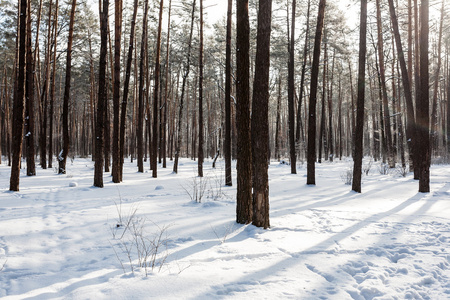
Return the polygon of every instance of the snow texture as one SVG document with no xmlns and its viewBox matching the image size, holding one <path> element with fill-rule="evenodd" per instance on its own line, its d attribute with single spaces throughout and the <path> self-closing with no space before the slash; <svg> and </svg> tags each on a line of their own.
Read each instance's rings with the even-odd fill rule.
<svg viewBox="0 0 450 300">
<path fill-rule="evenodd" d="M 211 161 L 205 161 L 205 173 L 208 182 L 202 203 L 194 203 L 186 192 L 192 184 L 197 162 L 184 159 L 177 174 L 173 174 L 171 162 L 166 169 L 158 168 L 158 179 L 151 178 L 151 172 L 137 174 L 135 164 L 125 162 L 124 183 L 113 184 L 109 174 L 104 175 L 105 188 L 93 188 L 93 164 L 90 159 L 76 158 L 67 168 L 67 175 L 56 175 L 53 170 L 39 170 L 37 176 L 28 177 L 22 169 L 19 192 L 8 192 L 10 168 L 0 164 L 0 298 L 9 299 L 283 299 L 450 299 L 450 166 L 432 166 L 431 171 L 431 193 L 418 193 L 418 182 L 413 180 L 410 173 L 406 178 L 395 174 L 381 175 L 374 164 L 368 175 L 363 177 L 362 194 L 354 193 L 339 178 L 351 165 L 351 161 L 316 164 L 317 186 L 305 185 L 306 166 L 298 165 L 298 175 L 290 174 L 290 166 L 273 162 L 269 168 L 271 228 L 267 230 L 235 223 L 235 201 L 236 183 L 231 187 L 224 187 L 224 162 L 219 160 L 217 169 L 210 169 Z M 147 236 L 153 236 L 166 227 L 166 247 L 158 252 L 158 261 L 167 255 L 164 262 L 146 274 L 143 267 L 136 267 L 139 259 L 136 253 L 130 251 L 134 272 L 120 241 L 120 236 L 127 234 L 125 223 L 134 212 Z"/>
</svg>

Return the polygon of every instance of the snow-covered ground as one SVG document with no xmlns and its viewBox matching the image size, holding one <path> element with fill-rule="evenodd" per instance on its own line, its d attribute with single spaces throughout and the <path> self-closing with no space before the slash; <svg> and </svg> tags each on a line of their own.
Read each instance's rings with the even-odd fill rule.
<svg viewBox="0 0 450 300">
<path fill-rule="evenodd" d="M 205 163 L 206 182 L 195 178 L 196 162 L 182 159 L 178 174 L 172 174 L 172 163 L 165 169 L 158 169 L 158 179 L 151 178 L 151 172 L 138 174 L 134 163 L 125 162 L 124 183 L 114 184 L 106 173 L 104 189 L 93 187 L 93 163 L 88 159 L 78 158 L 68 165 L 67 175 L 56 175 L 54 170 L 39 170 L 36 177 L 21 176 L 20 192 L 8 192 L 10 169 L 4 165 L 0 166 L 0 295 L 6 299 L 302 299 L 450 299 L 450 166 L 433 166 L 431 172 L 431 194 L 418 194 L 418 184 L 410 174 L 405 178 L 394 172 L 388 175 L 381 175 L 375 162 L 368 175 L 363 177 L 363 194 L 352 193 L 350 186 L 343 183 L 342 177 L 351 166 L 351 161 L 317 164 L 317 186 L 306 186 L 306 167 L 299 165 L 297 176 L 290 174 L 290 167 L 273 162 L 270 167 L 271 228 L 267 230 L 235 223 L 235 187 L 223 187 L 223 161 L 212 171 L 210 161 Z M 193 202 L 187 192 L 193 193 L 194 187 L 204 193 L 201 203 Z M 159 246 L 157 256 L 153 256 L 155 246 Z M 136 254 L 136 242 L 141 252 Z"/>
</svg>

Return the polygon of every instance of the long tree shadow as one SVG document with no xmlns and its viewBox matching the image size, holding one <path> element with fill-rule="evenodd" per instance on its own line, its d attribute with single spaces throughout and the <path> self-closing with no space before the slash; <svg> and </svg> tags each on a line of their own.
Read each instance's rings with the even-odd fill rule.
<svg viewBox="0 0 450 300">
<path fill-rule="evenodd" d="M 301 263 L 306 255 L 318 253 L 323 251 L 355 233 L 370 224 L 377 222 L 382 219 L 397 213 L 411 205 L 422 199 L 425 195 L 419 193 L 404 201 L 395 207 L 387 211 L 375 214 L 353 225 L 317 244 L 305 250 L 295 253 L 291 253 L 291 257 L 282 260 L 265 269 L 243 276 L 236 280 L 223 283 L 229 286 L 238 285 L 241 283 L 252 281 L 262 281 L 266 276 L 275 274 L 282 271 L 287 268 L 292 268 Z M 212 286 L 209 291 L 198 297 L 203 298 L 211 297 L 211 294 L 216 290 L 220 290 L 222 286 Z M 214 297 L 221 297 L 219 294 Z"/>
</svg>

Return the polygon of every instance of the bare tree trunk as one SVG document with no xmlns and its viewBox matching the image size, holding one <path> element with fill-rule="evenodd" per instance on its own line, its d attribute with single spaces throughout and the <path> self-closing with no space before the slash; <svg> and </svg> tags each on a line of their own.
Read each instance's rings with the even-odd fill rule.
<svg viewBox="0 0 450 300">
<path fill-rule="evenodd" d="M 99 66 L 98 99 L 97 110 L 96 114 L 97 114 L 95 154 L 94 181 L 94 186 L 102 188 L 103 186 L 103 175 L 104 153 L 104 143 L 105 121 L 105 111 L 107 103 L 107 93 L 106 72 L 107 64 L 106 60 L 107 56 L 108 30 L 107 26 L 108 22 L 109 0 L 103 0 L 103 5 L 99 2 L 100 27 L 101 35 L 100 58 Z"/>
<path fill-rule="evenodd" d="M 317 97 L 318 81 L 320 57 L 320 49 L 322 37 L 323 24 L 324 20 L 326 0 L 320 0 L 315 38 L 311 76 L 310 96 L 309 105 L 308 128 L 307 172 L 307 185 L 315 185 L 315 172 L 316 150 L 316 113 Z"/>
<path fill-rule="evenodd" d="M 386 83 L 383 42 L 384 43 L 382 35 L 382 25 L 380 4 L 380 0 L 376 0 L 377 12 L 377 21 L 378 43 L 378 48 L 379 68 L 381 84 L 382 92 L 382 97 L 384 113 L 384 119 L 386 139 L 387 152 L 389 167 L 391 168 L 395 168 L 395 162 L 392 141 L 391 125 L 389 108 L 387 90 Z"/>
<path fill-rule="evenodd" d="M 75 17 L 76 5 L 76 0 L 72 0 L 72 6 L 70 15 L 69 32 L 67 51 L 66 71 L 65 84 L 62 119 L 63 135 L 63 148 L 58 156 L 59 164 L 59 174 L 66 174 L 66 162 L 70 144 L 69 137 L 69 125 L 68 121 L 70 96 L 71 78 L 72 56 L 73 33 Z"/>
<path fill-rule="evenodd" d="M 131 74 L 131 69 L 133 57 L 133 49 L 135 37 L 136 17 L 137 16 L 138 0 L 134 0 L 133 13 L 131 24 L 129 45 L 128 50 L 126 70 L 123 91 L 123 96 L 121 106 L 120 126 L 119 141 L 119 148 L 120 152 L 119 155 L 120 159 L 119 176 L 121 182 L 123 179 L 123 167 L 124 159 L 125 137 L 126 121 L 127 111 L 127 107 L 129 90 L 129 86 Z"/>
<path fill-rule="evenodd" d="M 324 143 L 326 141 L 325 118 L 325 109 L 326 111 L 325 101 L 327 89 L 327 71 L 328 61 L 326 35 L 326 29 L 324 35 L 324 60 L 322 78 L 322 86 L 321 109 L 321 116 L 320 123 L 318 151 L 318 162 L 321 163 L 322 161 L 322 150 L 327 147 Z"/>
<path fill-rule="evenodd" d="M 190 63 L 191 55 L 192 41 L 193 29 L 194 21 L 195 7 L 196 0 L 193 0 L 192 9 L 191 21 L 190 32 L 188 43 L 188 48 L 186 56 L 186 62 L 184 66 L 184 73 L 182 83 L 182 87 L 179 105 L 178 127 L 177 142 L 175 146 L 175 159 L 173 169 L 173 173 L 178 173 L 178 162 L 180 153 L 182 138 L 182 122 L 183 108 L 186 84 L 190 70 Z"/>
<path fill-rule="evenodd" d="M 334 112 L 333 111 L 333 101 L 332 103 L 333 94 L 334 72 L 336 55 L 335 54 L 335 49 L 333 52 L 333 57 L 331 73 L 330 87 L 329 91 L 328 100 L 328 124 L 329 122 L 328 129 L 329 127 L 328 136 L 328 148 L 329 152 L 328 155 L 328 159 L 333 163 L 334 153 L 333 130 L 333 119 L 332 117 Z"/>
<path fill-rule="evenodd" d="M 164 116 L 162 128 L 163 135 L 161 147 L 162 147 L 163 164 L 163 168 L 167 168 L 167 134 L 168 130 L 167 121 L 167 115 L 169 107 L 168 96 L 169 73 L 170 71 L 169 59 L 170 59 L 169 55 L 170 51 L 170 34 L 171 8 L 172 0 L 169 0 L 168 17 L 167 36 L 166 59 L 166 71 L 165 78 L 164 101 Z"/>
<path fill-rule="evenodd" d="M 417 108 L 417 140 L 421 142 L 417 144 L 418 158 L 417 160 L 419 169 L 419 192 L 430 192 L 430 162 L 431 156 L 430 152 L 429 117 L 429 60 L 428 56 L 429 34 L 429 0 L 422 0 L 420 11 L 420 72 L 419 97 L 416 104 Z"/>
<path fill-rule="evenodd" d="M 113 127 L 112 150 L 112 182 L 117 183 L 121 182 L 120 171 L 121 162 L 120 151 L 120 136 L 119 132 L 120 128 L 120 82 L 121 46 L 122 24 L 122 0 L 115 0 L 115 28 L 114 32 L 115 36 L 114 43 L 114 68 L 113 101 Z"/>
<path fill-rule="evenodd" d="M 269 216 L 269 192 L 268 169 L 268 164 L 270 160 L 269 151 L 269 125 L 268 118 L 269 96 L 270 45 L 271 22 L 272 6 L 272 0 L 260 0 L 258 14 L 257 43 L 255 66 L 255 73 L 253 91 L 252 116 L 251 121 L 252 158 L 254 175 L 253 180 L 253 225 L 266 229 L 270 227 Z M 294 119 L 292 115 L 291 136 L 291 140 L 293 140 L 294 134 Z M 293 53 L 293 42 L 291 44 L 291 53 Z M 294 36 L 292 34 L 291 41 L 292 42 Z M 290 67 L 293 68 L 293 60 Z M 295 156 L 295 146 L 294 148 L 294 158 Z M 293 86 L 293 77 L 291 83 Z"/>
<path fill-rule="evenodd" d="M 299 91 L 300 89 L 299 101 L 297 111 L 296 139 L 296 143 L 300 142 L 301 133 L 300 135 L 301 127 L 301 106 L 303 97 L 304 87 L 306 72 L 306 68 L 308 55 L 309 39 L 309 30 L 310 10 L 311 2 L 312 1 L 308 0 L 307 11 L 306 22 L 305 39 L 303 53 L 303 61 L 302 66 L 300 86 Z"/>
<path fill-rule="evenodd" d="M 140 61 L 139 68 L 139 80 L 138 113 L 137 128 L 136 132 L 137 136 L 137 156 L 138 172 L 144 173 L 143 158 L 144 155 L 143 150 L 144 126 L 144 82 L 145 76 L 144 65 L 146 48 L 147 30 L 148 0 L 145 0 L 144 6 L 143 28 L 142 32 Z"/>
<path fill-rule="evenodd" d="M 410 64 L 410 71 L 408 71 L 403 50 L 402 45 L 399 29 L 398 22 L 395 11 L 393 0 L 389 0 L 389 5 L 394 34 L 395 41 L 402 74 L 402 81 L 406 102 L 406 107 L 407 115 L 406 122 L 407 120 L 406 129 L 406 138 L 410 155 L 410 170 L 412 170 L 414 165 L 413 154 L 414 148 L 411 141 L 415 140 L 414 133 L 415 119 L 414 110 L 411 87 L 412 54 L 410 50 L 407 57 L 409 57 L 408 61 Z M 410 39 L 411 31 L 411 23 L 409 26 L 408 39 Z M 408 44 L 410 45 L 411 41 L 408 40 Z M 409 50 L 411 47 L 409 46 Z"/>
<path fill-rule="evenodd" d="M 367 49 L 366 45 L 367 23 L 367 0 L 361 0 L 360 29 L 359 58 L 358 84 L 357 107 L 357 116 L 355 132 L 355 150 L 353 174 L 352 190 L 361 194 L 362 159 L 363 157 L 363 142 L 364 120 L 364 108 L 365 86 L 365 77 L 366 55 Z"/>
<path fill-rule="evenodd" d="M 158 114 L 159 110 L 158 99 L 159 94 L 160 72 L 160 63 L 161 41 L 162 20 L 163 6 L 163 0 L 160 0 L 159 16 L 158 27 L 158 31 L 156 45 L 156 52 L 155 71 L 154 75 L 155 81 L 154 85 L 153 110 L 153 128 L 152 143 L 151 150 L 152 154 L 150 158 L 151 162 L 152 176 L 153 178 L 157 178 L 157 166 L 158 144 Z"/>
<path fill-rule="evenodd" d="M 281 90 L 281 75 L 280 73 L 278 80 L 278 91 L 277 104 L 276 119 L 275 140 L 275 157 L 279 162 L 280 160 L 280 141 L 281 113 L 281 97 L 282 99 Z"/>
<path fill-rule="evenodd" d="M 291 34 L 290 39 L 290 43 L 288 47 L 289 53 L 288 76 L 288 104 L 289 126 L 289 144 L 290 154 L 291 174 L 296 174 L 296 154 L 295 131 L 295 113 L 294 102 L 295 84 L 294 80 L 295 62 L 294 56 L 295 48 L 295 22 L 296 4 L 296 0 L 293 0 L 292 3 Z"/>
<path fill-rule="evenodd" d="M 21 161 L 24 122 L 25 94 L 25 77 L 26 55 L 26 39 L 27 29 L 26 25 L 28 12 L 27 8 L 30 3 L 26 0 L 21 0 L 19 3 L 18 43 L 18 59 L 16 63 L 17 70 L 15 80 L 16 80 L 14 96 L 12 128 L 12 160 L 10 180 L 10 191 L 19 191 L 19 184 Z"/>
<path fill-rule="evenodd" d="M 227 23 L 226 46 L 226 53 L 225 86 L 225 138 L 224 145 L 225 167 L 225 185 L 232 186 L 231 153 L 231 91 L 231 47 L 232 5 L 233 0 L 228 0 L 227 15 Z"/>
<path fill-rule="evenodd" d="M 237 139 L 237 195 L 236 222 L 242 224 L 247 224 L 251 222 L 253 218 L 252 195 L 252 156 L 251 143 L 250 120 L 249 80 L 250 79 L 249 70 L 250 65 L 249 58 L 249 36 L 250 30 L 249 25 L 248 4 L 248 0 L 237 0 L 236 17 L 236 63 L 237 67 L 236 74 L 237 78 L 236 91 L 236 96 L 237 100 L 236 111 Z"/>
<path fill-rule="evenodd" d="M 50 92 L 49 115 L 49 134 L 48 155 L 48 168 L 52 168 L 53 156 L 53 135 L 54 113 L 54 104 L 56 83 L 56 49 L 58 32 L 57 27 L 58 23 L 59 1 L 60 0 L 56 0 L 55 9 L 55 13 L 53 21 L 53 51 L 53 57 L 52 61 L 53 61 L 52 71 L 50 79 Z"/>
<path fill-rule="evenodd" d="M 199 0 L 200 2 L 200 34 L 199 57 L 199 105 L 198 110 L 199 114 L 198 121 L 199 122 L 198 127 L 199 131 L 198 132 L 199 141 L 198 142 L 198 176 L 203 178 L 203 167 L 204 155 L 203 151 L 204 145 L 204 135 L 203 112 L 203 67 L 204 69 L 203 62 L 203 4 L 203 0 Z"/>
</svg>

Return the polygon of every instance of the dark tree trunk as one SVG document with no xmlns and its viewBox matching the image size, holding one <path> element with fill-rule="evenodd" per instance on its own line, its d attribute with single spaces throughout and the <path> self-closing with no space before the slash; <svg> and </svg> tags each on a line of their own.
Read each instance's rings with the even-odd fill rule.
<svg viewBox="0 0 450 300">
<path fill-rule="evenodd" d="M 295 84 L 294 80 L 295 62 L 294 56 L 295 48 L 295 22 L 296 4 L 296 0 L 292 0 L 291 34 L 290 39 L 290 43 L 288 48 L 289 52 L 288 77 L 288 104 L 289 126 L 289 144 L 290 154 L 291 174 L 296 174 L 296 154 L 295 131 L 295 106 L 294 102 Z"/>
<path fill-rule="evenodd" d="M 232 0 L 228 0 L 227 15 L 227 24 L 226 47 L 226 63 L 225 76 L 225 138 L 224 145 L 225 167 L 225 185 L 232 186 L 231 146 L 231 51 L 232 11 Z"/>
<path fill-rule="evenodd" d="M 249 82 L 249 36 L 250 30 L 249 25 L 248 4 L 248 0 L 237 0 L 236 17 L 236 63 L 237 67 L 236 74 L 237 78 L 236 89 L 236 96 L 237 100 L 236 111 L 237 139 L 237 196 L 236 221 L 241 224 L 247 224 L 251 222 L 253 217 L 252 196 L 252 160 L 250 122 Z"/>
<path fill-rule="evenodd" d="M 410 72 L 408 71 L 402 46 L 397 17 L 396 16 L 393 0 L 389 0 L 389 5 L 396 46 L 401 69 L 402 75 L 402 81 L 406 102 L 406 113 L 407 111 L 406 120 L 406 138 L 409 151 L 410 155 L 410 160 L 413 164 L 410 164 L 410 170 L 412 170 L 414 162 L 412 158 L 414 157 L 413 154 L 414 149 L 412 146 L 412 141 L 415 140 L 414 133 L 415 119 L 413 101 L 411 87 L 411 79 Z M 410 57 L 409 61 L 410 63 L 412 59 Z M 410 52 L 408 56 L 412 55 Z"/>
<path fill-rule="evenodd" d="M 429 121 L 429 60 L 428 56 L 429 34 L 429 0 L 422 0 L 420 11 L 420 74 L 419 93 L 416 106 L 417 108 L 417 153 L 417 159 L 419 170 L 419 192 L 430 192 L 430 139 L 429 130 L 430 126 Z"/>
<path fill-rule="evenodd" d="M 160 63 L 161 41 L 162 18 L 163 8 L 163 0 L 160 0 L 159 16 L 158 27 L 158 31 L 156 45 L 156 52 L 155 71 L 154 75 L 155 81 L 154 85 L 153 110 L 153 130 L 151 150 L 152 154 L 150 158 L 151 160 L 152 178 L 157 178 L 157 165 L 158 143 L 158 115 L 159 109 L 158 100 L 159 94 L 160 72 Z"/>
<path fill-rule="evenodd" d="M 199 0 L 200 2 L 200 31 L 199 60 L 199 105 L 198 110 L 199 114 L 198 119 L 199 124 L 198 125 L 198 139 L 199 137 L 198 146 L 198 176 L 203 178 L 203 167 L 204 155 L 203 151 L 204 143 L 204 138 L 203 131 L 204 133 L 203 114 L 203 67 L 204 69 L 203 62 L 203 0 Z"/>
<path fill-rule="evenodd" d="M 10 180 L 10 191 L 19 191 L 19 183 L 21 162 L 24 120 L 25 98 L 25 76 L 26 54 L 26 35 L 27 29 L 26 25 L 27 19 L 27 8 L 30 2 L 26 0 L 21 0 L 19 8 L 18 49 L 18 59 L 16 65 L 17 69 L 15 78 L 16 82 L 15 87 L 13 107 L 12 132 L 12 160 Z"/>
<path fill-rule="evenodd" d="M 120 137 L 119 133 L 120 127 L 120 82 L 121 46 L 122 24 L 122 0 L 115 0 L 115 27 L 114 34 L 115 32 L 114 47 L 114 73 L 113 96 L 113 127 L 112 150 L 112 181 L 115 183 L 119 183 L 121 180 L 120 174 L 121 176 L 120 168 L 121 164 L 120 149 Z"/>
<path fill-rule="evenodd" d="M 48 168 L 52 168 L 53 156 L 53 135 L 54 113 L 54 107 L 55 91 L 56 85 L 55 87 L 56 77 L 56 57 L 57 50 L 56 52 L 57 38 L 58 34 L 57 33 L 58 18 L 59 6 L 59 0 L 56 0 L 55 9 L 55 15 L 53 21 L 53 47 L 52 72 L 50 78 L 50 92 L 49 115 L 49 133 L 48 156 Z"/>
<path fill-rule="evenodd" d="M 326 124 L 325 120 L 326 110 L 325 101 L 327 90 L 327 73 L 328 59 L 327 48 L 326 33 L 325 29 L 324 38 L 325 42 L 324 43 L 324 60 L 322 78 L 322 85 L 321 106 L 321 110 L 320 127 L 319 131 L 318 158 L 318 162 L 321 163 L 322 161 L 322 151 L 325 150 L 324 152 L 327 153 L 326 136 L 325 124 Z"/>
<path fill-rule="evenodd" d="M 184 100 L 185 94 L 186 84 L 190 70 L 190 64 L 192 43 L 193 27 L 194 23 L 195 7 L 196 0 L 193 0 L 192 8 L 191 21 L 190 32 L 188 44 L 188 48 L 186 56 L 186 62 L 184 66 L 184 73 L 182 83 L 182 87 L 179 105 L 178 127 L 177 142 L 175 146 L 175 159 L 173 169 L 173 173 L 178 173 L 178 162 L 181 148 L 182 138 L 182 120 Z M 188 149 L 190 147 L 185 147 Z"/>
<path fill-rule="evenodd" d="M 268 164 L 270 160 L 269 151 L 269 125 L 268 118 L 269 96 L 270 45 L 271 22 L 272 6 L 272 0 L 260 0 L 258 14 L 257 42 L 255 66 L 255 73 L 253 89 L 253 94 L 251 128 L 253 175 L 253 225 L 266 229 L 270 227 L 269 216 L 269 193 L 268 170 Z M 294 136 L 294 124 L 292 124 L 292 139 Z M 291 43 L 291 52 L 293 54 L 293 43 Z M 295 146 L 294 148 L 294 158 L 295 156 Z M 290 63 L 292 68 L 293 62 Z M 296 120 L 292 117 L 292 121 Z"/>
<path fill-rule="evenodd" d="M 27 176 L 36 176 L 35 157 L 35 150 L 34 109 L 34 98 L 35 78 L 34 74 L 35 68 L 35 62 L 32 49 L 31 11 L 31 2 L 28 6 L 27 22 L 26 55 L 26 86 L 25 97 L 26 101 L 25 128 L 25 139 L 27 163 Z M 37 42 L 38 40 L 38 36 L 36 36 Z M 36 47 L 34 51 L 38 51 Z M 39 14 L 38 20 L 40 17 L 40 12 Z M 37 32 L 39 32 L 38 28 Z"/>
<path fill-rule="evenodd" d="M 141 44 L 141 49 L 139 69 L 139 80 L 138 113 L 137 128 L 136 132 L 137 136 L 137 156 L 138 172 L 144 173 L 143 159 L 144 153 L 143 145 L 144 131 L 144 92 L 144 82 L 145 76 L 144 65 L 146 48 L 147 30 L 148 0 L 145 0 L 144 9 L 143 26 Z"/>
<path fill-rule="evenodd" d="M 119 144 L 120 154 L 119 152 L 120 160 L 120 166 L 119 170 L 120 174 L 120 181 L 124 180 L 123 179 L 123 167 L 124 159 L 125 137 L 127 109 L 129 86 L 131 74 L 131 69 L 133 57 L 133 51 L 135 35 L 136 17 L 137 16 L 138 0 L 134 0 L 133 13 L 131 24 L 129 45 L 128 50 L 126 70 L 123 91 L 123 96 L 121 105 L 120 128 L 120 140 Z"/>
<path fill-rule="evenodd" d="M 317 97 L 318 81 L 320 58 L 320 50 L 325 10 L 326 0 L 320 0 L 315 38 L 311 76 L 310 96 L 309 103 L 308 130 L 308 139 L 307 162 L 307 185 L 315 185 L 315 172 L 316 150 L 316 113 Z"/>
<path fill-rule="evenodd" d="M 367 0 L 361 0 L 360 29 L 359 58 L 358 84 L 357 105 L 357 110 L 355 134 L 355 149 L 353 175 L 352 190 L 361 194 L 362 159 L 363 157 L 364 110 L 365 84 L 365 77 L 366 55 L 367 50 L 366 43 L 367 21 Z"/>
<path fill-rule="evenodd" d="M 392 140 L 391 125 L 389 108 L 386 81 L 385 71 L 383 39 L 382 34 L 382 25 L 380 4 L 380 0 L 376 0 L 377 12 L 377 21 L 378 43 L 378 47 L 379 69 L 381 85 L 382 93 L 382 99 L 383 103 L 385 132 L 386 138 L 386 146 L 388 159 L 388 163 L 390 168 L 395 168 L 395 163 L 393 147 Z"/>
<path fill-rule="evenodd" d="M 63 133 L 63 148 L 58 156 L 59 164 L 59 174 L 66 174 L 66 162 L 69 150 L 70 143 L 69 138 L 69 124 L 68 120 L 70 95 L 71 81 L 72 54 L 73 34 L 75 17 L 76 5 L 76 0 L 72 0 L 72 6 L 70 15 L 69 32 L 67 51 L 66 72 L 65 83 L 65 87 L 63 101 L 62 125 Z"/>
<path fill-rule="evenodd" d="M 312 1 L 308 0 L 307 11 L 306 23 L 305 38 L 303 53 L 303 59 L 301 75 L 299 99 L 297 111 L 296 135 L 296 143 L 300 143 L 301 131 L 301 106 L 303 97 L 304 87 L 306 72 L 307 59 L 308 55 L 309 39 L 309 29 L 310 9 L 310 2 Z"/>
<path fill-rule="evenodd" d="M 107 103 L 107 91 L 106 64 L 108 36 L 108 30 L 107 26 L 108 22 L 108 16 L 109 0 L 103 0 L 103 5 L 99 4 L 100 25 L 101 39 L 100 52 L 98 88 L 98 99 L 96 117 L 97 122 L 96 127 L 95 161 L 94 174 L 94 186 L 103 188 L 103 175 L 104 153 L 104 143 L 105 121 L 105 111 Z"/>
<path fill-rule="evenodd" d="M 171 30 L 170 26 L 171 16 L 171 4 L 172 0 L 169 0 L 168 17 L 167 37 L 166 58 L 166 70 L 165 79 L 164 102 L 164 116 L 162 127 L 162 134 L 163 134 L 161 147 L 162 147 L 163 164 L 163 168 L 167 168 L 167 134 L 168 130 L 167 125 L 167 115 L 169 107 L 168 96 L 168 90 L 170 67 L 169 63 L 170 43 L 170 34 Z"/>
<path fill-rule="evenodd" d="M 281 101 L 282 97 L 281 92 L 281 75 L 279 75 L 278 82 L 278 91 L 277 104 L 276 119 L 275 140 L 275 159 L 277 159 L 277 161 L 280 161 L 280 141 L 281 113 Z"/>
</svg>

